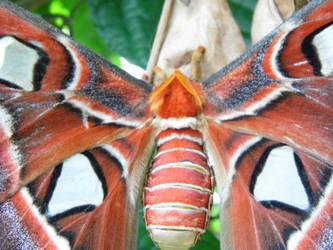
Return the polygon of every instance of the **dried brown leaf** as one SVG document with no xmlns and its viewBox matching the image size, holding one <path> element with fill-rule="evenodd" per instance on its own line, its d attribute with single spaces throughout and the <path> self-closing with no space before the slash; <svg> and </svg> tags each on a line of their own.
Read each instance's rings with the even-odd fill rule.
<svg viewBox="0 0 333 250">
<path fill-rule="evenodd" d="M 254 14 L 252 23 L 251 34 L 252 42 L 253 44 L 262 39 L 266 35 L 276 28 L 278 26 L 285 20 L 291 16 L 295 8 L 294 4 L 294 0 L 258 0 L 258 2 Z"/>
<path fill-rule="evenodd" d="M 150 71 L 156 64 L 164 70 L 170 75 L 176 67 L 180 69 L 185 75 L 190 76 L 190 62 L 192 52 L 199 46 L 205 46 L 206 52 L 203 61 L 203 80 L 239 56 L 247 48 L 241 34 L 240 30 L 233 17 L 226 0 L 212 0 L 208 1 L 192 0 L 188 6 L 179 0 L 173 2 L 167 23 L 163 25 L 161 23 L 159 29 L 164 28 L 166 32 L 158 32 L 160 37 L 155 38 L 152 56 L 157 58 L 150 58 L 147 70 L 149 75 Z M 170 0 L 166 0 L 165 4 L 170 3 Z"/>
</svg>

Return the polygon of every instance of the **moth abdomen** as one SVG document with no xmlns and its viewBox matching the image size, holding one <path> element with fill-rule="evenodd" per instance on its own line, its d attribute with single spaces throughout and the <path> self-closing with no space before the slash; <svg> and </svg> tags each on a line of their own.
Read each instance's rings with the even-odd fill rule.
<svg viewBox="0 0 333 250">
<path fill-rule="evenodd" d="M 212 172 L 207 163 L 207 158 L 202 147 L 203 141 L 201 133 L 197 130 L 186 128 L 184 129 L 167 129 L 158 134 L 157 141 L 157 151 L 148 174 L 144 192 L 144 209 L 146 226 L 152 239 L 161 249 L 165 249 L 177 247 L 177 249 L 188 249 L 194 245 L 205 230 L 209 219 L 209 213 L 212 201 L 212 197 L 214 186 Z"/>
</svg>

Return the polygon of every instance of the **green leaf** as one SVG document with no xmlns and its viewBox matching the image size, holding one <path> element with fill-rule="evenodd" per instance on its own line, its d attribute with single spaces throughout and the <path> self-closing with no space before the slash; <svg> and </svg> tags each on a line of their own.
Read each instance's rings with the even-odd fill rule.
<svg viewBox="0 0 333 250">
<path fill-rule="evenodd" d="M 63 5 L 63 3 L 59 0 L 55 1 L 51 1 L 50 3 L 49 10 L 50 8 L 50 13 L 53 14 L 60 14 L 65 16 L 69 16 L 70 14 L 70 9 Z"/>
<path fill-rule="evenodd" d="M 48 11 L 48 7 L 50 3 L 50 1 L 48 0 L 13 0 L 11 1 L 17 4 L 24 8 L 39 14 L 39 15 L 43 15 L 44 14 Z"/>
<path fill-rule="evenodd" d="M 143 218 L 143 210 L 141 206 L 139 214 L 139 221 L 138 240 L 137 249 L 140 250 L 157 250 L 160 249 L 156 247 L 150 238 L 146 229 L 146 227 Z M 220 248 L 219 241 L 211 231 L 207 230 L 202 236 L 202 237 L 198 242 L 195 247 L 191 248 L 193 250 L 219 250 Z"/>
<path fill-rule="evenodd" d="M 115 62 L 113 59 L 117 58 L 116 59 L 116 63 L 118 65 L 120 64 L 119 57 L 115 56 L 114 52 L 108 47 L 97 32 L 89 14 L 88 7 L 86 2 L 76 10 L 72 20 L 74 32 L 73 37 L 87 47 L 91 49 L 103 57 L 111 61 Z"/>
<path fill-rule="evenodd" d="M 142 207 L 140 207 L 139 216 L 139 223 L 138 238 L 137 249 L 140 250 L 158 250 L 158 249 L 152 241 L 148 234 L 143 218 L 143 211 Z"/>
<path fill-rule="evenodd" d="M 157 250 L 160 249 L 156 247 L 150 238 L 146 229 L 143 218 L 143 211 L 141 206 L 139 214 L 139 228 L 137 249 L 140 250 Z M 190 249 L 194 250 L 219 250 L 220 248 L 219 241 L 212 232 L 207 230 L 202 236 L 202 237 L 196 245 L 196 246 Z"/>
<path fill-rule="evenodd" d="M 94 24 L 91 19 L 88 9 L 87 1 L 71 0 L 55 0 L 47 2 L 49 3 L 46 9 L 34 11 L 41 14 L 54 24 L 64 31 L 70 24 L 72 33 L 66 33 L 71 35 L 74 39 L 78 41 L 101 56 L 107 59 L 116 65 L 120 66 L 120 57 L 109 48 L 101 38 L 97 32 Z M 64 20 L 60 18 L 56 19 L 52 19 L 53 15 L 58 15 L 63 16 L 68 18 L 69 23 L 64 25 Z"/>
<path fill-rule="evenodd" d="M 96 26 L 98 32 L 106 43 L 111 49 L 127 59 L 132 63 L 145 68 L 148 60 L 151 48 L 162 7 L 164 0 L 159 0 L 89 0 L 89 9 L 92 19 Z"/>
<path fill-rule="evenodd" d="M 198 242 L 195 247 L 191 248 L 193 250 L 208 250 L 206 249 L 213 250 L 218 250 L 220 249 L 220 245 L 219 241 L 212 232 L 211 232 L 207 230 L 202 236 L 202 237 Z"/>
<path fill-rule="evenodd" d="M 250 0 L 246 1 L 240 0 L 228 0 L 229 5 L 236 20 L 241 30 L 243 36 L 248 46 L 251 46 L 251 28 L 253 12 L 255 8 L 257 1 L 258 0 Z"/>
<path fill-rule="evenodd" d="M 213 205 L 210 212 L 210 219 L 208 228 L 215 234 L 218 235 L 220 232 L 220 223 L 219 214 L 220 208 L 219 204 L 213 204 Z"/>
</svg>

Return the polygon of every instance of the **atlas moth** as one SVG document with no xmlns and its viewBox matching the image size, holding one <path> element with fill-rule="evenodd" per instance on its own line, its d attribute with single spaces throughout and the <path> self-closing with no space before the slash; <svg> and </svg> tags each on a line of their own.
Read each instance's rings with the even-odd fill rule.
<svg viewBox="0 0 333 250">
<path fill-rule="evenodd" d="M 136 243 L 138 206 L 142 190 L 144 194 L 145 221 L 154 241 L 163 249 L 189 249 L 206 229 L 214 176 L 221 199 L 221 249 L 331 249 L 333 245 L 332 217 L 333 101 L 332 73 L 333 69 L 333 1 L 313 1 L 238 59 L 201 83 L 187 78 L 178 70 L 157 87 L 136 79 L 84 47 L 41 19 L 5 0 L 0 2 L 0 39 L 1 57 L 0 80 L 0 240 L 0 249 L 136 249 Z"/>
</svg>

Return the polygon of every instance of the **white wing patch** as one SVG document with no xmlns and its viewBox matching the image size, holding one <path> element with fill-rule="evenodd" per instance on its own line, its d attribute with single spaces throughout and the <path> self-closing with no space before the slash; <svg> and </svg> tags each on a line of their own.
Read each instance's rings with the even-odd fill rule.
<svg viewBox="0 0 333 250">
<path fill-rule="evenodd" d="M 62 170 L 53 193 L 47 208 L 47 216 L 52 216 L 66 211 L 72 208 L 83 205 L 93 205 L 98 206 L 103 202 L 104 194 L 102 184 L 94 171 L 88 158 L 82 154 L 76 154 L 63 162 Z"/>
<path fill-rule="evenodd" d="M 272 150 L 269 155 L 261 172 L 257 178 L 253 191 L 255 199 L 259 201 L 277 201 L 300 209 L 305 210 L 310 206 L 309 200 L 305 189 L 298 172 L 294 157 L 292 148 L 286 146 L 282 146 Z"/>
<path fill-rule="evenodd" d="M 35 49 L 29 47 L 10 36 L 6 36 L 0 39 L 0 78 L 18 86 L 24 90 L 29 91 L 34 91 L 33 81 L 34 67 L 37 62 L 39 58 L 39 56 Z"/>
<path fill-rule="evenodd" d="M 333 74 L 333 42 L 332 44 L 333 38 L 333 24 L 332 24 L 326 28 L 314 37 L 312 44 L 315 46 L 320 60 L 321 66 L 321 72 L 324 76 L 328 76 Z"/>
</svg>

